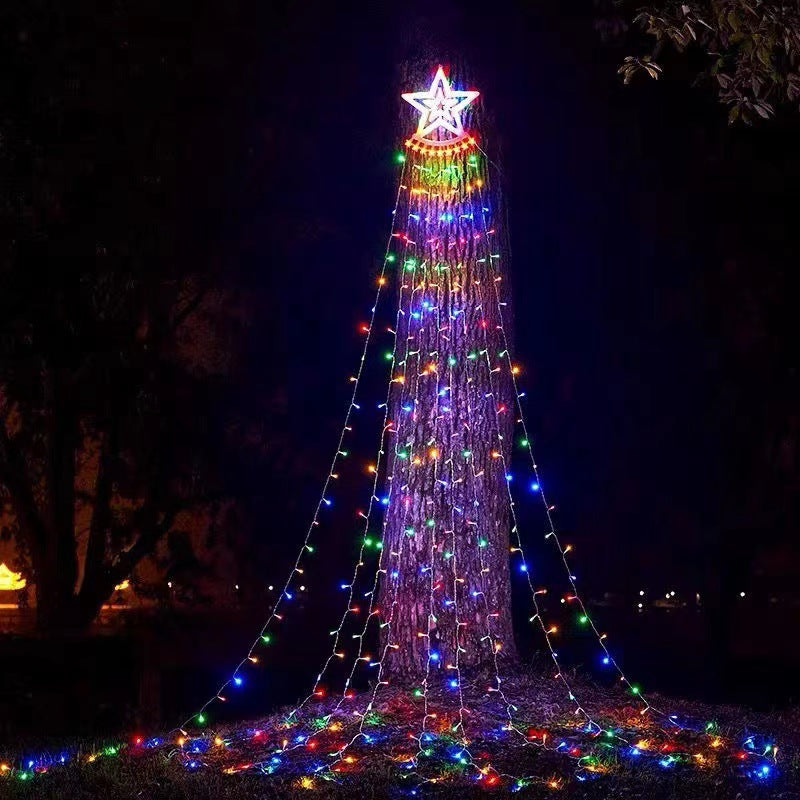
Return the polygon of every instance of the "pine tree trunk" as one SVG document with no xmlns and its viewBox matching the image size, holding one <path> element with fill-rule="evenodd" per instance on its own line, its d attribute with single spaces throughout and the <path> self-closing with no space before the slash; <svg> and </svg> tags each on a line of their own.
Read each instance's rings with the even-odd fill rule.
<svg viewBox="0 0 800 800">
<path fill-rule="evenodd" d="M 510 505 L 506 474 L 510 454 L 514 408 L 511 381 L 498 299 L 504 299 L 502 249 L 491 218 L 499 216 L 487 184 L 484 158 L 473 149 L 465 153 L 423 156 L 409 149 L 395 230 L 403 233 L 396 251 L 400 310 L 394 356 L 394 381 L 390 407 L 391 431 L 387 453 L 390 492 L 385 524 L 380 595 L 382 647 L 386 649 L 384 675 L 394 681 L 409 682 L 437 674 L 450 679 L 456 667 L 473 667 L 516 656 L 512 629 L 509 563 Z"/>
</svg>

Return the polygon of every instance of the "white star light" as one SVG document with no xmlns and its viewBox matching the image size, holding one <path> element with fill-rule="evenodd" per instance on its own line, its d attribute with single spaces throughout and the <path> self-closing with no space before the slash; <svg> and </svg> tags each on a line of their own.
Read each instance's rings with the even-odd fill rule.
<svg viewBox="0 0 800 800">
<path fill-rule="evenodd" d="M 444 130 L 454 135 L 448 141 L 454 141 L 466 136 L 460 114 L 469 104 L 479 96 L 479 91 L 460 91 L 452 89 L 442 66 L 439 66 L 429 91 L 402 94 L 402 98 L 422 112 L 416 133 L 418 138 L 428 141 L 435 141 L 428 138 L 433 131 Z"/>
</svg>

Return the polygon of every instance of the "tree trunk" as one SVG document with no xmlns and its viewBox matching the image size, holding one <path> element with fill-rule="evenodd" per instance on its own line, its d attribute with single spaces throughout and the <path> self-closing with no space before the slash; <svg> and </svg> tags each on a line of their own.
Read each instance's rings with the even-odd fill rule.
<svg viewBox="0 0 800 800">
<path fill-rule="evenodd" d="M 499 304 L 503 277 L 502 252 L 490 215 L 497 216 L 496 199 L 487 190 L 484 158 L 473 149 L 459 154 L 425 156 L 408 149 L 403 192 L 396 216 L 398 285 L 399 306 L 390 415 L 392 422 L 388 449 L 389 501 L 386 513 L 379 598 L 382 645 L 386 650 L 384 675 L 404 682 L 415 681 L 438 670 L 443 678 L 455 678 L 454 669 L 492 663 L 496 656 L 514 657 L 509 569 L 510 504 L 505 467 L 510 458 L 514 403 Z"/>
</svg>

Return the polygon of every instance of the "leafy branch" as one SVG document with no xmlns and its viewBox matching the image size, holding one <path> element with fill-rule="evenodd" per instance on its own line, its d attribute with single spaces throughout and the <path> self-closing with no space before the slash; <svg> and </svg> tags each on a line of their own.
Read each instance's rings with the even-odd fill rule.
<svg viewBox="0 0 800 800">
<path fill-rule="evenodd" d="M 729 122 L 742 121 L 749 124 L 758 118 L 771 119 L 780 106 L 798 107 L 800 96 L 800 7 L 797 2 L 779 2 L 775 0 L 706 0 L 695 2 L 666 1 L 647 5 L 634 12 L 624 11 L 625 2 L 616 6 L 626 17 L 633 13 L 631 23 L 642 30 L 654 43 L 650 53 L 641 57 L 628 56 L 618 70 L 627 84 L 641 72 L 657 80 L 665 68 L 657 61 L 668 45 L 680 53 L 699 52 L 702 56 L 701 66 L 697 70 L 698 78 L 712 84 L 720 101 L 729 107 Z"/>
</svg>

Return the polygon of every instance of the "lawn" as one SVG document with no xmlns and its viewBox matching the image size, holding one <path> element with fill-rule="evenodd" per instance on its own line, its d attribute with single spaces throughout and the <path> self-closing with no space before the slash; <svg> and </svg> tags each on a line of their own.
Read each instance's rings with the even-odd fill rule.
<svg viewBox="0 0 800 800">
<path fill-rule="evenodd" d="M 634 698 L 571 675 L 569 680 L 596 726 L 579 722 L 573 707 L 548 673 L 529 671 L 503 681 L 504 696 L 513 709 L 486 688 L 487 680 L 478 674 L 463 682 L 463 703 L 448 688 L 431 689 L 427 698 L 428 720 L 425 734 L 421 730 L 426 698 L 411 690 L 381 690 L 372 709 L 365 714 L 368 695 L 311 702 L 291 719 L 287 708 L 268 718 L 230 725 L 209 723 L 205 729 L 171 733 L 162 739 L 133 739 L 122 744 L 84 742 L 56 749 L 22 764 L 17 754 L 5 754 L 4 763 L 10 766 L 0 778 L 0 793 L 11 798 L 150 800 L 205 800 L 289 798 L 496 797 L 595 799 L 626 798 L 704 800 L 800 798 L 800 712 L 758 713 L 732 706 L 714 707 L 654 695 L 648 701 L 665 712 L 641 714 Z M 462 718 L 468 743 L 465 747 L 458 725 Z"/>
</svg>

